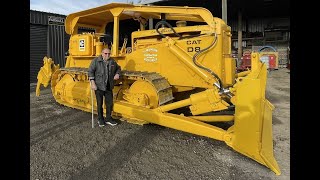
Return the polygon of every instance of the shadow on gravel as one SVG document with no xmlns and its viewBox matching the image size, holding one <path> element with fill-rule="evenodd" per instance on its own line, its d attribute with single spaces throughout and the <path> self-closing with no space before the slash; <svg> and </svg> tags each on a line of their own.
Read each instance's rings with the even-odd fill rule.
<svg viewBox="0 0 320 180">
<path fill-rule="evenodd" d="M 66 113 L 63 114 L 63 115 L 59 114 L 52 115 L 50 118 L 45 118 L 38 120 L 35 122 L 30 122 L 30 128 L 33 128 L 40 125 L 43 125 L 49 121 L 52 121 L 50 119 L 54 119 L 57 119 L 63 117 L 64 114 L 66 114 L 70 112 L 72 112 L 71 108 L 70 110 L 67 110 Z M 41 113 L 46 113 L 44 112 L 37 112 L 35 113 L 33 114 L 35 115 L 31 115 L 35 117 L 40 117 L 41 115 Z M 32 118 L 34 117 L 29 117 Z"/>
<path fill-rule="evenodd" d="M 274 104 L 278 103 L 282 100 L 278 98 L 281 97 L 277 95 L 268 91 L 266 91 L 266 99 L 273 104 Z"/>
<path fill-rule="evenodd" d="M 282 121 L 279 120 L 276 116 L 272 116 L 272 124 L 275 125 L 279 124 L 283 124 Z"/>
<path fill-rule="evenodd" d="M 163 130 L 155 125 L 143 125 L 140 129 L 125 138 L 120 140 L 115 146 L 104 154 L 99 157 L 99 160 L 80 172 L 79 174 L 75 174 L 71 176 L 70 180 L 89 180 L 114 179 L 113 177 L 118 168 L 121 169 L 123 165 L 127 162 L 137 153 L 142 152 L 143 148 L 147 146 L 151 143 L 153 138 L 157 136 L 157 135 Z"/>
<path fill-rule="evenodd" d="M 30 137 L 30 146 L 32 146 L 40 141 L 41 141 L 48 138 L 49 137 L 59 133 L 71 127 L 75 126 L 79 124 L 87 121 L 86 119 L 82 118 L 77 118 L 82 115 L 83 115 L 84 112 L 77 112 L 77 114 L 73 115 L 71 120 L 63 122 L 63 123 L 56 125 L 55 125 L 50 128 L 44 129 L 43 131 L 36 133 L 31 136 Z M 45 121 L 50 121 L 51 118 L 47 118 L 41 121 L 42 124 Z M 33 124 L 32 123 L 31 127 L 35 125 L 36 125 L 37 122 Z M 60 114 L 59 116 L 61 116 Z M 55 117 L 54 115 L 53 117 Z"/>
</svg>

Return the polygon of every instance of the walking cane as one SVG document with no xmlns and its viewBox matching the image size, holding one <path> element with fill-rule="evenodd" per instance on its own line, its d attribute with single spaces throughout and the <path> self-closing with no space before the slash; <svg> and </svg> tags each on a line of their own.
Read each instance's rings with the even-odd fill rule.
<svg viewBox="0 0 320 180">
<path fill-rule="evenodd" d="M 91 102 L 92 116 L 92 128 L 94 128 L 94 118 L 93 105 L 93 94 L 91 80 L 88 81 L 90 81 L 90 85 L 91 97 Z"/>
</svg>

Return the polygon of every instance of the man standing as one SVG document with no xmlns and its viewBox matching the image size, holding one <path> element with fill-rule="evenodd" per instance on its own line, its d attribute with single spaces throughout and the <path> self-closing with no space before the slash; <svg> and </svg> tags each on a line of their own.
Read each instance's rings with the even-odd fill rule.
<svg viewBox="0 0 320 180">
<path fill-rule="evenodd" d="M 109 47 L 102 50 L 102 54 L 92 60 L 88 71 L 89 81 L 90 81 L 92 90 L 95 90 L 97 104 L 98 116 L 98 123 L 100 127 L 105 126 L 105 123 L 113 126 L 117 125 L 116 120 L 115 122 L 111 116 L 111 112 L 113 108 L 113 92 L 112 92 L 114 85 L 114 80 L 118 80 L 120 76 L 121 67 L 116 63 L 114 59 L 110 58 L 110 51 Z M 103 114 L 103 95 L 105 98 L 105 103 L 107 108 L 106 117 L 106 121 L 104 121 Z"/>
</svg>

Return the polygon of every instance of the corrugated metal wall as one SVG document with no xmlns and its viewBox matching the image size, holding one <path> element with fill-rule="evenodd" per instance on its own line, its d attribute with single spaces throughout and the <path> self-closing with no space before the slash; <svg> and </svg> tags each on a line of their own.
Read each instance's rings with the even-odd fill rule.
<svg viewBox="0 0 320 180">
<path fill-rule="evenodd" d="M 248 20 L 248 32 L 264 32 L 265 26 L 266 28 L 265 19 L 250 19 L 252 20 Z"/>
<path fill-rule="evenodd" d="M 43 64 L 43 57 L 46 56 L 50 57 L 54 60 L 55 64 L 60 64 L 60 68 L 65 66 L 65 53 L 69 47 L 69 43 L 70 35 L 66 34 L 65 31 L 64 20 L 67 16 L 51 13 L 42 12 L 38 11 L 30 10 L 30 83 L 33 83 L 37 81 L 36 77 L 38 72 L 40 68 Z M 63 20 L 63 22 L 57 23 L 49 23 L 49 18 L 56 17 Z"/>
<path fill-rule="evenodd" d="M 64 26 L 50 25 L 48 27 L 49 36 L 48 45 L 48 55 L 54 60 L 55 64 L 60 64 L 60 67 L 64 67 L 65 65 L 65 51 L 66 53 L 67 49 L 65 49 L 65 35 Z"/>
<path fill-rule="evenodd" d="M 70 35 L 64 32 L 64 52 L 66 53 L 69 49 L 69 43 Z M 64 65 L 65 67 L 65 63 L 64 61 Z M 64 59 L 66 59 L 65 57 Z"/>
<path fill-rule="evenodd" d="M 30 24 L 30 29 L 30 83 L 33 83 L 37 81 L 37 74 L 43 64 L 43 58 L 47 53 L 47 26 L 37 25 Z"/>
<path fill-rule="evenodd" d="M 290 27 L 290 19 L 288 18 L 265 18 L 263 19 L 248 19 L 247 21 L 243 20 L 242 23 L 242 31 L 255 32 L 264 32 L 264 29 L 267 27 L 280 26 L 286 26 Z M 230 26 L 232 31 L 238 31 L 237 25 L 238 27 L 238 22 L 234 20 L 233 21 L 229 22 L 229 26 Z"/>
<path fill-rule="evenodd" d="M 228 25 L 231 27 L 231 31 L 238 31 L 238 25 L 237 21 L 230 21 Z M 244 21 L 242 21 L 242 31 L 246 31 L 246 22 Z"/>
<path fill-rule="evenodd" d="M 48 25 L 48 17 L 49 13 L 45 13 L 43 12 L 30 10 L 30 22 L 31 24 L 35 24 Z"/>
</svg>

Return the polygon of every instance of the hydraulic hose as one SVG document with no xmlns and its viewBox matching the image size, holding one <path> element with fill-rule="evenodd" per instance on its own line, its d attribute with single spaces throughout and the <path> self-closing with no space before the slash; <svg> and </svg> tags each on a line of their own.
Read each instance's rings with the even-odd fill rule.
<svg viewBox="0 0 320 180">
<path fill-rule="evenodd" d="M 218 34 L 214 33 L 215 37 L 214 41 L 206 48 L 203 49 L 199 51 L 194 55 L 192 59 L 193 59 L 193 63 L 198 67 L 205 70 L 215 77 L 218 81 L 219 82 L 219 86 L 218 86 L 221 92 L 222 91 L 223 91 L 222 81 L 221 80 L 217 74 L 216 74 L 208 68 L 205 67 L 198 64 L 197 65 L 196 59 L 200 54 L 208 50 L 216 44 L 217 40 L 217 35 Z"/>
</svg>

